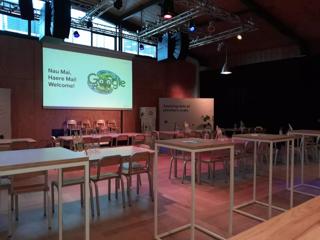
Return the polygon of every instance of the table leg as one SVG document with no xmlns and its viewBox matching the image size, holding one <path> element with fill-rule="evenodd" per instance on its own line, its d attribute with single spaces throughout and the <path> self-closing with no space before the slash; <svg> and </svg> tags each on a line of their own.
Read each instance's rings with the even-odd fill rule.
<svg viewBox="0 0 320 240">
<path fill-rule="evenodd" d="M 59 169 L 58 172 L 58 222 L 59 240 L 62 240 L 63 236 L 63 229 L 62 212 L 62 206 L 63 208 L 62 201 L 62 169 Z"/>
<path fill-rule="evenodd" d="M 89 198 L 89 163 L 87 162 L 85 166 L 85 183 L 84 181 L 85 189 L 85 240 L 89 240 L 90 238 L 90 217 Z"/>
<path fill-rule="evenodd" d="M 305 138 L 303 135 L 301 141 L 301 184 L 304 184 L 304 161 L 305 153 L 304 155 L 305 150 L 303 149 L 305 149 L 304 142 Z"/>
<path fill-rule="evenodd" d="M 253 201 L 256 201 L 256 183 L 257 167 L 257 143 L 255 140 L 254 145 L 254 152 L 253 167 Z"/>
<path fill-rule="evenodd" d="M 293 206 L 293 198 L 294 182 L 294 140 L 292 140 L 291 145 L 292 143 L 291 152 L 291 175 L 290 182 L 291 180 L 290 186 L 291 184 L 290 193 L 290 208 L 294 207 Z M 289 146 L 289 141 L 288 144 Z"/>
<path fill-rule="evenodd" d="M 269 192 L 268 209 L 268 218 L 270 219 L 272 216 L 272 181 L 273 159 L 273 143 L 270 143 L 269 156 Z"/>
<path fill-rule="evenodd" d="M 13 222 L 12 217 L 11 202 L 11 196 L 8 191 L 8 237 L 12 237 L 13 233 Z"/>
<path fill-rule="evenodd" d="M 158 153 L 159 149 L 156 143 L 155 148 L 154 160 L 153 169 L 153 180 L 154 198 L 154 238 L 156 239 L 158 235 Z"/>
<path fill-rule="evenodd" d="M 191 186 L 192 190 L 191 203 L 191 240 L 194 240 L 195 238 L 195 152 L 191 152 Z"/>
<path fill-rule="evenodd" d="M 286 162 L 286 187 L 288 190 L 289 186 L 289 171 L 290 155 L 290 141 L 287 141 L 287 145 L 286 143 L 287 147 Z M 292 145 L 292 148 L 294 148 L 294 145 Z"/>
<path fill-rule="evenodd" d="M 233 217 L 234 199 L 234 147 L 233 145 L 230 149 L 230 200 L 229 217 L 229 234 L 230 238 L 232 236 L 233 228 Z"/>
</svg>

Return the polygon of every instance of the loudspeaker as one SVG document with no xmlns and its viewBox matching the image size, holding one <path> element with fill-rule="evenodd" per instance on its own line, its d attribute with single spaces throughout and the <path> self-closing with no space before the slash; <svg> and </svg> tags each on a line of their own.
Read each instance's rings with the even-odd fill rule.
<svg viewBox="0 0 320 240">
<path fill-rule="evenodd" d="M 64 39 L 69 37 L 70 28 L 71 22 L 71 5 L 70 0 L 53 0 L 51 8 L 51 33 L 53 37 Z"/>
<path fill-rule="evenodd" d="M 23 19 L 30 20 L 34 20 L 34 17 L 33 4 L 32 0 L 19 0 L 19 6 L 22 20 Z"/>
<path fill-rule="evenodd" d="M 179 32 L 176 32 L 172 37 L 174 43 L 173 56 L 176 60 L 186 59 L 184 58 L 186 58 L 188 54 L 189 44 L 189 39 L 188 34 Z"/>
</svg>

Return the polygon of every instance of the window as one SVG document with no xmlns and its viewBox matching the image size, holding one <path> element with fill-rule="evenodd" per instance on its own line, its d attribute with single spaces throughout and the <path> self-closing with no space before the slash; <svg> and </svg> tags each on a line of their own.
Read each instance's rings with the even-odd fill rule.
<svg viewBox="0 0 320 240">
<path fill-rule="evenodd" d="M 93 46 L 96 47 L 106 48 L 108 49 L 115 50 L 115 37 L 100 35 L 102 34 L 96 34 L 94 33 L 92 37 L 93 37 Z"/>
<path fill-rule="evenodd" d="M 84 45 L 91 46 L 91 33 L 90 31 L 80 30 L 81 29 L 70 28 L 69 38 L 65 39 L 65 42 L 74 43 Z M 76 30 L 79 34 L 79 37 L 74 37 L 74 33 Z"/>
<path fill-rule="evenodd" d="M 156 58 L 156 46 L 142 43 L 140 43 L 139 46 L 139 55 L 152 57 L 155 58 Z M 143 48 L 141 47 L 142 45 L 143 47 Z"/>
<path fill-rule="evenodd" d="M 137 41 L 126 39 L 125 38 L 122 40 L 123 46 L 123 52 L 134 54 L 138 54 L 138 45 Z"/>
<path fill-rule="evenodd" d="M 23 34 L 28 34 L 28 21 L 20 18 L 0 14 L 0 30 L 8 31 Z"/>
</svg>

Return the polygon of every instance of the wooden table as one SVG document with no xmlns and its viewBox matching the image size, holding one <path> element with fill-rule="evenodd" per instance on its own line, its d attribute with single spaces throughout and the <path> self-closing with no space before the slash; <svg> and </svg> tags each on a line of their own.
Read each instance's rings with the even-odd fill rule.
<svg viewBox="0 0 320 240">
<path fill-rule="evenodd" d="M 184 230 L 190 228 L 191 232 L 190 239 L 193 240 L 195 239 L 195 230 L 199 230 L 204 233 L 212 237 L 220 239 L 225 239 L 224 237 L 205 228 L 195 223 L 195 207 L 196 209 L 195 200 L 195 154 L 198 153 L 219 150 L 226 149 L 230 149 L 230 199 L 232 208 L 230 208 L 229 215 L 229 223 L 232 223 L 233 196 L 234 192 L 233 185 L 234 181 L 231 178 L 235 175 L 233 174 L 234 168 L 234 144 L 229 141 L 220 141 L 208 139 L 188 138 L 184 138 L 181 139 L 157 140 L 155 144 L 154 174 L 153 177 L 155 197 L 154 208 L 154 238 L 158 240 L 162 239 L 168 236 Z M 186 225 L 171 229 L 163 233 L 159 233 L 158 226 L 158 154 L 160 147 L 176 150 L 184 151 L 190 153 L 191 153 L 191 219 L 191 223 Z M 231 227 L 229 227 L 229 233 L 231 233 Z"/>
<path fill-rule="evenodd" d="M 17 174 L 58 169 L 59 174 L 58 183 L 58 205 L 59 209 L 58 213 L 59 235 L 59 240 L 63 239 L 62 232 L 63 228 L 62 219 L 62 193 L 61 189 L 62 181 L 62 169 L 65 168 L 80 166 L 84 166 L 85 170 L 85 240 L 90 240 L 89 229 L 89 163 L 88 158 L 84 153 L 76 152 L 60 147 L 48 148 L 32 149 L 9 151 L 4 151 L 0 152 L 0 176 L 5 176 Z M 8 206 L 10 206 L 10 196 L 8 196 Z M 10 211 L 9 219 L 12 223 L 11 215 L 11 211 Z M 10 227 L 9 231 L 11 234 L 11 224 L 9 224 Z"/>
<path fill-rule="evenodd" d="M 316 197 L 302 204 L 263 223 L 261 223 L 229 239 L 231 240 L 315 240 L 320 239 L 320 197 Z"/>
<path fill-rule="evenodd" d="M 287 183 L 287 188 L 289 188 L 288 184 L 289 180 L 289 175 L 291 175 L 290 182 L 290 208 L 294 207 L 293 206 L 293 181 L 294 159 L 294 155 L 293 148 L 291 148 L 291 173 L 289 174 L 289 163 L 290 143 L 293 147 L 295 138 L 292 136 L 283 135 L 263 134 L 254 133 L 250 134 L 244 134 L 234 135 L 233 138 L 235 140 L 240 140 L 254 143 L 254 148 L 253 171 L 253 195 L 252 200 L 234 207 L 233 211 L 248 217 L 253 218 L 260 221 L 264 221 L 266 220 L 260 217 L 241 210 L 244 207 L 253 204 L 258 204 L 263 206 L 268 207 L 268 218 L 272 218 L 272 209 L 276 209 L 282 211 L 287 210 L 273 205 L 272 202 L 272 186 L 273 164 L 273 144 L 281 142 L 287 142 L 287 175 L 286 179 Z M 268 199 L 268 203 L 261 202 L 256 199 L 256 192 L 257 154 L 257 143 L 265 143 L 269 144 L 269 184 Z"/>
<path fill-rule="evenodd" d="M 13 139 L 0 139 L 0 145 L 9 145 L 13 143 L 14 142 L 23 142 L 34 143 L 37 141 L 31 138 L 15 138 Z"/>
<path fill-rule="evenodd" d="M 288 133 L 291 135 L 293 135 L 301 137 L 301 153 L 300 151 L 301 157 L 301 183 L 295 186 L 295 188 L 304 187 L 314 188 L 315 189 L 320 190 L 320 188 L 317 186 L 309 184 L 306 184 L 304 181 L 304 169 L 305 149 L 305 137 L 320 137 L 320 130 L 293 130 Z M 301 190 L 295 190 L 295 192 L 310 196 L 317 196 L 317 195 Z M 319 162 L 318 176 L 320 179 L 320 153 L 318 153 L 318 164 Z"/>
</svg>

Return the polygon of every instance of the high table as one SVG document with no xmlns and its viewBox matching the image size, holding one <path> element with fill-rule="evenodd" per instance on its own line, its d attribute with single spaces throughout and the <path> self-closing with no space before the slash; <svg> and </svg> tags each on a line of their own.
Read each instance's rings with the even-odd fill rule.
<svg viewBox="0 0 320 240">
<path fill-rule="evenodd" d="M 320 190 L 320 188 L 314 185 L 304 183 L 304 169 L 305 149 L 305 137 L 320 137 L 320 130 L 293 130 L 289 132 L 289 134 L 301 137 L 302 144 L 301 145 L 301 182 L 300 184 L 295 186 L 295 188 L 302 187 L 308 187 Z M 295 192 L 310 196 L 316 196 L 316 194 L 308 193 L 304 191 L 300 190 L 295 190 Z M 318 176 L 320 179 L 320 154 L 318 154 L 319 170 Z"/>
<path fill-rule="evenodd" d="M 226 142 L 222 141 L 207 139 L 185 138 L 183 139 L 179 139 L 157 140 L 155 144 L 154 176 L 153 174 L 154 184 L 155 199 L 154 208 L 154 235 L 155 239 L 159 240 L 165 237 L 190 228 L 191 232 L 190 239 L 193 240 L 195 239 L 195 231 L 196 229 L 212 237 L 220 239 L 225 239 L 224 237 L 205 228 L 199 225 L 195 224 L 195 165 L 195 154 L 198 153 L 218 150 L 225 149 L 230 149 L 230 203 L 231 207 L 229 213 L 229 224 L 232 223 L 233 195 L 234 191 L 233 187 L 234 158 L 234 144 L 229 141 Z M 166 231 L 168 232 L 160 233 L 158 231 L 158 153 L 160 147 L 176 150 L 184 151 L 190 153 L 191 153 L 191 185 L 192 189 L 191 194 L 191 223 Z M 229 229 L 229 233 L 231 233 L 232 224 L 230 224 Z"/>
<path fill-rule="evenodd" d="M 291 172 L 289 175 L 289 161 L 290 143 L 293 147 L 294 143 L 294 137 L 285 135 L 261 134 L 254 133 L 250 134 L 244 134 L 234 135 L 233 138 L 235 140 L 240 140 L 254 143 L 254 148 L 253 171 L 253 199 L 250 201 L 239 205 L 234 207 L 233 211 L 248 217 L 261 221 L 266 221 L 262 218 L 239 209 L 252 204 L 257 204 L 268 207 L 268 218 L 272 218 L 272 209 L 276 209 L 281 211 L 285 211 L 285 209 L 272 205 L 272 183 L 273 161 L 273 146 L 275 143 L 286 142 L 287 144 L 287 173 L 286 180 L 288 184 L 289 176 L 291 176 L 290 181 L 290 209 L 293 205 L 293 181 L 294 159 L 294 152 L 292 147 L 291 150 Z M 257 164 L 257 143 L 269 143 L 269 184 L 268 199 L 268 203 L 266 203 L 256 200 L 256 186 Z M 232 222 L 231 227 L 232 229 Z"/>
<path fill-rule="evenodd" d="M 59 240 L 63 240 L 62 205 L 62 169 L 71 167 L 84 166 L 85 172 L 85 240 L 90 240 L 89 231 L 89 166 L 88 157 L 84 153 L 76 152 L 60 147 L 56 147 L 54 148 L 45 148 L 9 151 L 4 151 L 0 152 L 0 176 L 5 176 L 26 173 L 56 169 L 58 169 L 58 208 Z M 10 223 L 10 234 L 11 232 L 11 224 L 12 220 L 10 215 L 9 217 Z M 8 206 L 10 206 L 10 195 L 8 198 Z"/>
<path fill-rule="evenodd" d="M 320 197 L 316 197 L 298 206 L 293 208 L 288 211 L 277 216 L 263 223 L 261 223 L 229 239 L 232 240 L 299 240 L 314 240 L 319 239 L 320 233 Z"/>
</svg>

